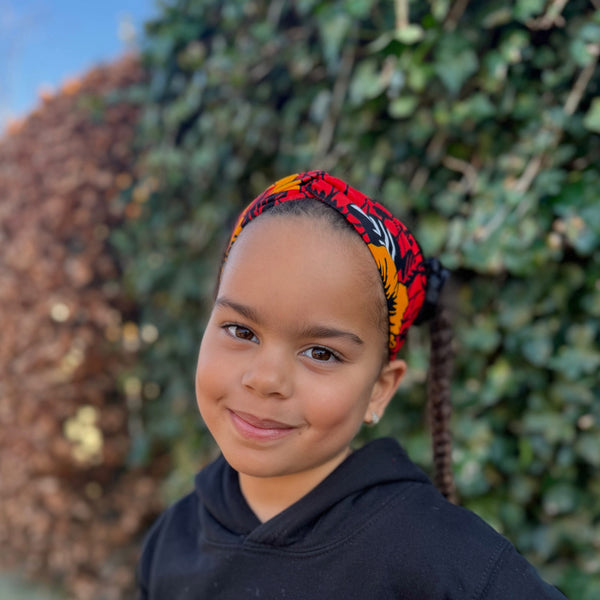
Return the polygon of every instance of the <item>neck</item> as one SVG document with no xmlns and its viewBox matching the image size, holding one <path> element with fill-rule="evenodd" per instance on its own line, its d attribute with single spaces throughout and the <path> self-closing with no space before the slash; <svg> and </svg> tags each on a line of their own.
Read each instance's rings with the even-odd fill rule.
<svg viewBox="0 0 600 600">
<path fill-rule="evenodd" d="M 340 457 L 334 462 L 329 462 L 308 471 L 273 477 L 256 477 L 239 472 L 239 480 L 240 488 L 248 504 L 261 522 L 265 522 L 283 511 L 299 500 L 313 489 L 331 473 L 347 456 L 351 452 L 348 447 L 348 452 Z"/>
</svg>

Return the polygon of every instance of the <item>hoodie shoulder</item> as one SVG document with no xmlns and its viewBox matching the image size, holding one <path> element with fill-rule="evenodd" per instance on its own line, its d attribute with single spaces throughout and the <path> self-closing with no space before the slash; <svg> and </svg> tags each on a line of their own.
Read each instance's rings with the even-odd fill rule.
<svg viewBox="0 0 600 600">
<path fill-rule="evenodd" d="M 380 556 L 385 557 L 388 573 L 402 571 L 402 578 L 395 582 L 402 589 L 408 577 L 414 588 L 421 586 L 419 597 L 443 597 L 443 590 L 453 590 L 453 597 L 475 600 L 532 600 L 565 600 L 564 596 L 555 588 L 543 581 L 532 566 L 521 556 L 510 542 L 472 511 L 449 503 L 434 487 L 417 485 L 413 487 L 410 495 L 399 497 L 381 516 L 381 520 L 376 528 L 379 532 L 379 542 L 382 549 Z"/>
<path fill-rule="evenodd" d="M 155 521 L 145 536 L 140 557 L 136 571 L 136 576 L 138 588 L 138 600 L 144 600 L 147 596 L 147 592 L 151 587 L 152 574 L 158 570 L 167 569 L 169 565 L 158 565 L 157 556 L 161 555 L 160 562 L 166 554 L 161 550 L 173 543 L 177 548 L 182 544 L 190 546 L 190 541 L 195 539 L 195 533 L 197 529 L 197 500 L 193 492 L 182 498 L 166 509 Z"/>
</svg>

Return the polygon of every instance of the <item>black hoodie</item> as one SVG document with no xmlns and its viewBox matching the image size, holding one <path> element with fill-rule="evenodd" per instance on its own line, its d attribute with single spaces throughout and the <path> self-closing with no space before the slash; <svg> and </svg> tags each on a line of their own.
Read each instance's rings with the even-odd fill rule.
<svg viewBox="0 0 600 600">
<path fill-rule="evenodd" d="M 237 474 L 222 457 L 197 474 L 194 491 L 163 513 L 148 534 L 138 569 L 140 600 L 237 600 L 256 598 L 268 600 L 373 600 L 399 599 L 408 600 L 510 600 L 561 599 L 565 597 L 542 580 L 511 544 L 474 514 L 447 502 L 393 440 L 380 438 L 350 455 L 337 469 L 303 498 L 265 523 L 261 523 L 245 501 L 239 487 Z"/>
</svg>

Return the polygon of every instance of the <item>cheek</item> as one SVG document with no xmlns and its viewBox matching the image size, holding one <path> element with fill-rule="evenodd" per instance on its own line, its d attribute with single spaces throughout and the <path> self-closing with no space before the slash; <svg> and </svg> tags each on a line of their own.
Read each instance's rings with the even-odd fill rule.
<svg viewBox="0 0 600 600">
<path fill-rule="evenodd" d="M 371 386 L 367 385 L 362 382 L 349 381 L 346 379 L 335 384 L 320 388 L 317 393 L 314 385 L 307 390 L 308 397 L 310 398 L 308 419 L 312 425 L 323 429 L 344 424 L 354 425 L 355 422 L 362 422 L 370 397 Z"/>
<path fill-rule="evenodd" d="M 222 372 L 224 361 L 219 359 L 218 355 L 210 348 L 215 346 L 210 343 L 210 336 L 205 336 L 202 342 L 198 358 L 195 377 L 195 389 L 197 402 L 201 412 L 209 405 L 211 400 L 219 399 L 223 392 L 223 387 L 226 383 L 227 379 Z"/>
</svg>

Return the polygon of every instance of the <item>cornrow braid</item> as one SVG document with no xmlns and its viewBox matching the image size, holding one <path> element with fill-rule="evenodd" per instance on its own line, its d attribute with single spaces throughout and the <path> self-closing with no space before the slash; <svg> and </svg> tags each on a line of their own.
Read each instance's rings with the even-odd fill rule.
<svg viewBox="0 0 600 600">
<path fill-rule="evenodd" d="M 446 309 L 439 302 L 430 322 L 430 361 L 427 390 L 428 400 L 428 416 L 431 429 L 434 471 L 434 483 L 439 490 L 449 501 L 456 503 L 456 495 L 452 470 L 452 445 L 450 425 L 451 411 L 451 400 L 450 387 L 453 359 L 452 344 L 453 336 L 451 323 Z"/>
</svg>

